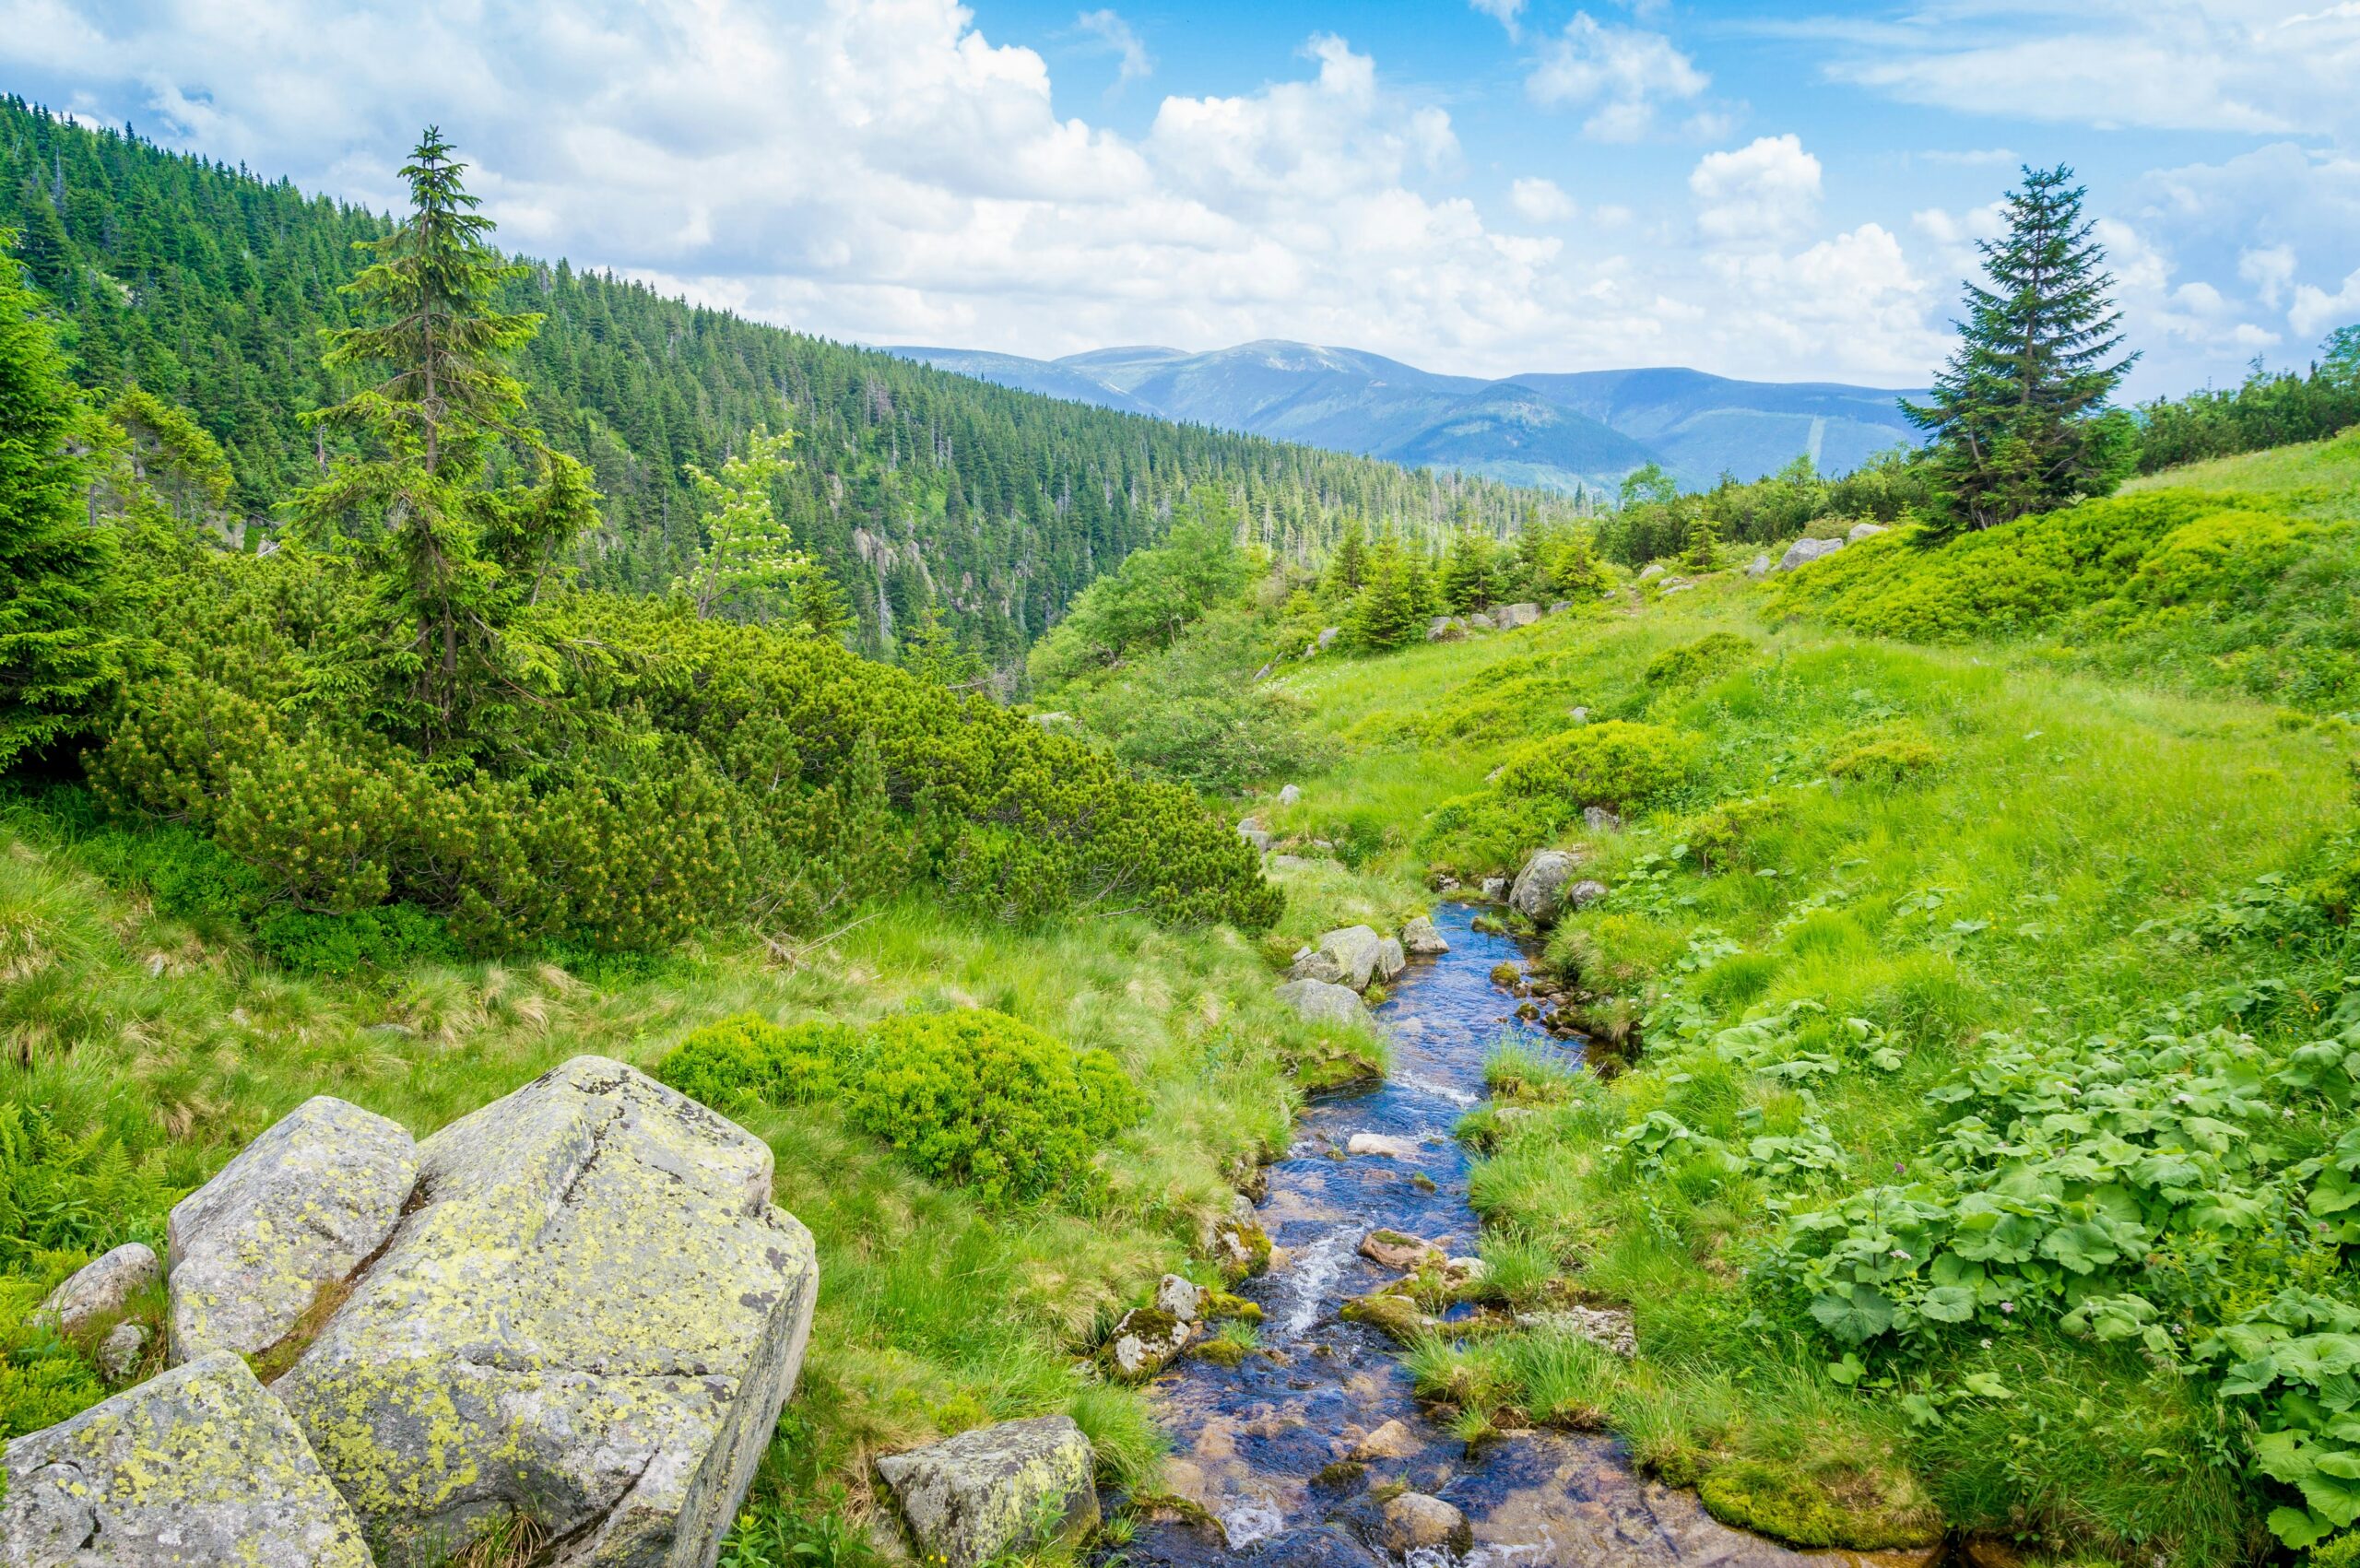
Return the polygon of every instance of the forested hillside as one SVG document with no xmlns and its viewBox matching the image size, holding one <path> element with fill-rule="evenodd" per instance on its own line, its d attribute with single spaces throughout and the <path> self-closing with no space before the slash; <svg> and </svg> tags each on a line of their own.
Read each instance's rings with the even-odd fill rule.
<svg viewBox="0 0 2360 1568">
<path fill-rule="evenodd" d="M 793 425 L 799 465 L 782 483 L 781 514 L 849 592 L 869 652 L 891 648 L 900 627 L 937 607 L 963 642 L 995 666 L 1010 666 L 1083 584 L 1166 529 L 1172 501 L 1199 480 L 1228 490 L 1252 541 L 1301 556 L 1325 546 L 1349 518 L 1429 536 L 1468 518 L 1498 531 L 1564 502 L 1483 481 L 1409 473 L 1387 464 L 1028 395 L 662 297 L 645 286 L 558 261 L 508 283 L 502 303 L 548 317 L 517 362 L 535 419 L 557 449 L 585 463 L 601 495 L 602 525 L 581 546 L 587 583 L 632 592 L 663 587 L 686 567 L 699 544 L 688 464 L 716 469 L 758 423 Z M 350 301 L 337 291 L 363 265 L 355 246 L 388 231 L 384 217 L 108 129 L 88 129 L 14 98 L 0 100 L 0 228 L 13 228 L 30 278 L 63 317 L 63 344 L 74 379 L 94 390 L 132 383 L 186 409 L 222 447 L 234 479 L 227 512 L 237 520 L 266 520 L 334 454 L 301 417 L 348 393 L 319 361 L 318 333 L 349 325 Z"/>
</svg>

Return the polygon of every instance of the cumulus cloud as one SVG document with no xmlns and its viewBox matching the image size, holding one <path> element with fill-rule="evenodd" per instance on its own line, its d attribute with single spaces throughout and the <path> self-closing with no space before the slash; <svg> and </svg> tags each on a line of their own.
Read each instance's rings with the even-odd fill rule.
<svg viewBox="0 0 2360 1568">
<path fill-rule="evenodd" d="M 2360 323 L 2360 268 L 2344 277 L 2340 287 L 2334 293 L 2307 284 L 2297 287 L 2287 316 L 2292 328 L 2307 341 L 2320 338 L 2336 327 Z"/>
<path fill-rule="evenodd" d="M 1705 154 L 1692 171 L 1688 183 L 1697 204 L 1697 228 L 1707 239 L 1721 242 L 1780 239 L 1808 228 L 1815 218 L 1822 190 L 1822 167 L 1818 159 L 1804 149 L 1799 137 L 1792 133 L 1758 138 L 1743 148 Z"/>
<path fill-rule="evenodd" d="M 1861 229 L 1818 243 L 1801 230 L 1818 194 L 1817 166 L 1794 142 L 1776 158 L 1740 148 L 1705 181 L 1727 247 L 1750 258 L 1740 291 L 1705 257 L 1615 206 L 1582 208 L 1584 230 L 1645 246 L 1636 255 L 1531 230 L 1569 220 L 1571 198 L 1536 171 L 1508 185 L 1513 228 L 1498 229 L 1455 186 L 1466 161 L 1446 109 L 1391 84 L 1375 61 L 1337 36 L 1308 40 L 1300 66 L 1252 92 L 1162 98 L 1144 131 L 1129 136 L 1060 112 L 1041 54 L 990 39 L 955 0 L 586 0 L 555 8 L 510 0 L 352 0 L 334 10 L 296 0 L 156 0 L 132 8 L 0 0 L 0 67 L 58 107 L 383 208 L 397 203 L 399 156 L 430 120 L 458 142 L 505 242 L 801 328 L 870 342 L 943 342 L 1048 356 L 1110 343 L 1162 340 L 1197 348 L 1273 336 L 1363 347 L 1444 368 L 1479 372 L 1687 361 L 1731 374 L 1839 376 L 1902 384 L 1923 377 L 1926 341 L 1895 274 L 1868 288 L 1876 239 Z M 1588 111 L 1702 92 L 1703 74 L 1680 66 L 1606 72 L 1576 94 Z"/>
<path fill-rule="evenodd" d="M 1568 221 L 1575 215 L 1575 204 L 1553 181 L 1535 177 L 1516 179 L 1511 186 L 1510 202 L 1520 216 L 1533 223 L 1554 224 Z"/>
<path fill-rule="evenodd" d="M 1078 29 L 1095 39 L 1117 57 L 1118 86 L 1153 74 L 1153 59 L 1133 29 L 1113 8 L 1103 8 L 1080 14 L 1075 20 Z"/>
<path fill-rule="evenodd" d="M 1528 95 L 1540 104 L 1588 110 L 1584 132 L 1599 140 L 1631 142 L 1650 133 L 1664 104 L 1693 101 L 1707 90 L 1711 79 L 1663 34 L 1599 21 L 1578 10 L 1559 35 L 1546 42 L 1526 83 Z"/>
</svg>

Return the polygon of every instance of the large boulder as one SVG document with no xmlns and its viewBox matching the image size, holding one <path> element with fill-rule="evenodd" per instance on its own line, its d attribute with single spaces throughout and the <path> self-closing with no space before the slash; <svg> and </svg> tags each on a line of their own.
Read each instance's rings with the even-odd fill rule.
<svg viewBox="0 0 2360 1568">
<path fill-rule="evenodd" d="M 1476 613 L 1464 618 L 1464 625 L 1469 630 L 1489 632 L 1497 630 L 1497 622 L 1491 615 L 1483 613 Z"/>
<path fill-rule="evenodd" d="M 1430 619 L 1425 636 L 1429 643 L 1460 640 L 1465 636 L 1468 629 L 1466 620 L 1460 617 L 1438 615 Z"/>
<path fill-rule="evenodd" d="M 1820 539 L 1803 538 L 1796 541 L 1784 552 L 1775 570 L 1781 572 L 1791 572 L 1810 562 L 1845 548 L 1845 541 L 1840 539 Z"/>
<path fill-rule="evenodd" d="M 1540 617 L 1542 612 L 1538 603 L 1521 602 L 1499 607 L 1494 613 L 1494 618 L 1501 630 L 1509 630 L 1534 624 Z"/>
<path fill-rule="evenodd" d="M 135 1294 L 161 1279 L 160 1264 L 150 1248 L 137 1242 L 116 1247 L 76 1272 L 47 1295 L 36 1313 L 65 1334 L 76 1334 L 106 1316 L 122 1315 Z"/>
<path fill-rule="evenodd" d="M 179 1366 L 60 1423 L 7 1444 L 0 1457 L 6 1483 L 0 1507 L 0 1561 L 16 1568 L 147 1568 L 157 1563 L 249 1568 L 369 1568 L 372 1561 L 359 1522 L 282 1407 L 237 1355 L 224 1351 Z"/>
<path fill-rule="evenodd" d="M 1422 914 L 1411 918 L 1401 926 L 1399 943 L 1407 954 L 1416 956 L 1435 956 L 1450 951 L 1447 941 L 1442 937 L 1430 917 Z"/>
<path fill-rule="evenodd" d="M 1249 816 L 1240 820 L 1235 828 L 1239 837 L 1258 851 L 1268 851 L 1274 841 L 1273 836 L 1257 817 Z"/>
<path fill-rule="evenodd" d="M 1301 799 L 1301 788 L 1296 784 L 1291 783 L 1282 786 L 1277 796 L 1278 803 L 1282 807 L 1292 806 Z"/>
<path fill-rule="evenodd" d="M 1886 526 L 1871 522 L 1863 521 L 1853 525 L 1847 532 L 1846 537 L 1847 543 L 1856 543 L 1887 531 Z"/>
<path fill-rule="evenodd" d="M 1752 559 L 1744 569 L 1744 575 L 1751 579 L 1759 579 L 1767 575 L 1772 569 L 1773 564 L 1769 557 L 1764 553 L 1759 553 Z"/>
<path fill-rule="evenodd" d="M 1534 922 L 1544 924 L 1555 918 L 1564 904 L 1566 887 L 1572 882 L 1580 861 L 1572 854 L 1562 850 L 1545 849 L 1534 852 L 1519 872 L 1507 894 L 1510 906 Z"/>
<path fill-rule="evenodd" d="M 434 1562 L 507 1517 L 527 1515 L 562 1547 L 552 1562 L 710 1568 L 800 1369 L 818 1281 L 813 1243 L 802 1224 L 772 1205 L 773 1159 L 767 1145 L 717 1114 L 618 1061 L 583 1055 L 448 1126 L 419 1147 L 419 1186 L 395 1236 L 277 1389 L 392 1567 Z"/>
<path fill-rule="evenodd" d="M 221 1350 L 254 1354 L 272 1347 L 293 1328 L 324 1288 L 341 1282 L 386 1240 L 417 1181 L 417 1151 L 409 1133 L 398 1124 L 330 1096 L 309 1100 L 254 1139 L 216 1176 L 172 1208 L 168 1222 L 171 1303 L 170 1355 L 176 1362 Z"/>
<path fill-rule="evenodd" d="M 967 1432 L 921 1450 L 881 1457 L 875 1462 L 879 1474 L 893 1495 L 923 1562 L 970 1568 L 1056 1541 L 1077 1545 L 1096 1529 L 1100 1516 L 1091 1443 L 1073 1421 L 1063 1415 L 1005 1422 Z"/>
<path fill-rule="evenodd" d="M 1311 979 L 1298 979 L 1278 986 L 1276 994 L 1280 1000 L 1298 1014 L 1310 1021 L 1364 1026 L 1368 1020 L 1367 1008 L 1356 992 L 1344 985 Z"/>
<path fill-rule="evenodd" d="M 1298 959 L 1290 978 L 1345 985 L 1354 991 L 1363 990 L 1374 981 L 1390 979 L 1400 971 L 1405 961 L 1398 943 L 1380 937 L 1372 927 L 1363 925 L 1328 931 L 1317 938 L 1313 950 Z"/>
</svg>

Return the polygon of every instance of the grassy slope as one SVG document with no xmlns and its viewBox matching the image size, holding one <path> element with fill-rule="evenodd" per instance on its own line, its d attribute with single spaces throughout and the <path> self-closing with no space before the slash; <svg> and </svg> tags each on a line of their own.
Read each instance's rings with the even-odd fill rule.
<svg viewBox="0 0 2360 1568">
<path fill-rule="evenodd" d="M 0 1263 L 0 1315 L 14 1323 L 47 1286 L 88 1256 L 129 1238 L 160 1244 L 164 1208 L 274 1119 L 313 1093 L 331 1092 L 396 1118 L 422 1136 L 575 1053 L 602 1053 L 648 1067 L 696 1025 L 749 1007 L 781 1020 L 971 1005 L 998 1008 L 1081 1046 L 1113 1050 L 1149 1092 L 1150 1115 L 1107 1155 L 1112 1197 L 1105 1213 L 990 1209 L 917 1178 L 821 1111 L 771 1110 L 751 1123 L 778 1155 L 777 1198 L 816 1232 L 824 1284 L 802 1386 L 750 1512 L 765 1540 L 774 1518 L 828 1509 L 856 1518 L 866 1508 L 866 1454 L 990 1420 L 1069 1408 L 1100 1438 L 1103 1458 L 1119 1476 L 1143 1475 L 1160 1444 L 1135 1396 L 1092 1384 L 1075 1365 L 1104 1322 L 1169 1268 L 1206 1270 L 1189 1258 L 1203 1217 L 1227 1208 L 1234 1176 L 1264 1149 L 1280 1145 L 1300 1091 L 1287 1064 L 1333 1071 L 1332 1048 L 1272 1004 L 1268 976 L 1253 947 L 1227 931 L 1174 935 L 1132 918 L 1084 919 L 1034 934 L 985 929 L 944 916 L 915 898 L 873 910 L 837 939 L 790 961 L 756 946 L 689 952 L 637 975 L 589 982 L 553 967 L 479 965 L 411 972 L 381 987 L 291 980 L 259 964 L 234 935 L 159 916 L 137 889 L 107 886 L 40 811 L 18 808 L 0 826 L 0 1024 L 8 1064 L 0 1085 L 0 1177 L 14 1173 L 37 1211 Z M 21 1331 L 0 1346 L 0 1411 L 16 1430 L 54 1420 L 101 1392 L 78 1354 Z M 36 1106 L 81 1149 L 34 1168 L 3 1120 Z M 754 1565 L 776 1554 L 749 1546 L 738 1561 Z"/>
<path fill-rule="evenodd" d="M 1932 1504 L 1952 1525 L 2112 1556 L 2224 1562 L 2258 1550 L 2259 1492 L 2239 1475 L 2235 1434 L 2180 1376 L 2136 1352 L 2019 1323 L 1948 1337 L 1924 1354 L 1870 1356 L 1861 1383 L 1785 1293 L 1751 1277 L 1785 1206 L 1821 1202 L 1811 1189 L 1670 1162 L 1634 1171 L 1626 1128 L 1656 1110 L 1736 1145 L 1823 1123 L 1849 1162 L 1835 1189 L 1864 1186 L 1917 1161 L 1937 1116 L 1920 1097 L 2002 1031 L 2061 1039 L 2183 1010 L 2183 1022 L 2235 1021 L 2266 1039 L 2305 1039 L 2350 959 L 2290 941 L 2193 941 L 2147 923 L 2185 925 L 2268 875 L 2303 878 L 2350 825 L 2344 771 L 2352 727 L 2274 708 L 2173 694 L 2080 672 L 2044 640 L 1915 648 L 1765 618 L 1773 589 L 1725 572 L 1695 592 L 1554 619 L 1516 634 L 1311 667 L 1288 678 L 1345 751 L 1273 825 L 1352 845 L 1378 898 L 1437 860 L 1471 876 L 1495 868 L 1468 839 L 1421 843 L 1417 823 L 1441 801 L 1472 791 L 1524 740 L 1567 727 L 1567 708 L 1655 722 L 1695 737 L 1700 760 L 1685 790 L 1587 847 L 1614 896 L 1560 929 L 1550 956 L 1602 1019 L 1648 1017 L 1649 1058 L 1610 1085 L 1557 1085 L 1558 1108 L 1509 1128 L 1477 1127 L 1498 1149 L 1475 1184 L 1497 1254 L 1531 1290 L 1540 1271 L 1637 1308 L 1644 1355 L 1635 1370 L 1578 1366 L 1538 1389 L 1511 1349 L 1422 1352 L 1418 1370 L 1440 1397 L 1540 1410 L 1562 1400 L 1599 1409 L 1662 1474 L 1705 1484 L 1708 1502 L 1740 1522 L 1861 1543 Z M 1901 1051 L 1890 1072 L 1848 1055 L 1834 1077 L 1752 1073 L 1694 1044 L 1739 1020 L 1799 1016 L 1809 1044 L 1863 1019 Z M 2283 492 L 2310 515 L 2351 515 L 2360 442 L 2217 463 L 2190 477 L 2211 489 Z M 1899 784 L 1831 780 L 1829 758 L 1894 735 L 1930 742 L 1940 762 Z M 1650 686 L 1648 661 L 1716 631 L 1745 638 L 1755 651 L 1732 672 Z M 1674 848 L 1709 830 L 1713 803 L 1750 797 L 1771 804 L 1711 875 Z M 1950 1400 L 1938 1425 L 1906 1420 L 1898 1399 L 1911 1391 Z"/>
</svg>

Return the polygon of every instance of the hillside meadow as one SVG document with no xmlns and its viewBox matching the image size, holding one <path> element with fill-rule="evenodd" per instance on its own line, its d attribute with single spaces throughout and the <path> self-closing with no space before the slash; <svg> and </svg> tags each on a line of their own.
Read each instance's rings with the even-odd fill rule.
<svg viewBox="0 0 2360 1568">
<path fill-rule="evenodd" d="M 2360 1427 L 2354 1420 L 2354 1070 L 2360 1067 L 2360 952 L 2349 923 L 2355 876 L 2353 543 L 2360 440 L 2216 462 L 1934 549 L 1896 529 L 1789 575 L 1750 580 L 1733 551 L 1685 590 L 1629 579 L 1599 601 L 1514 632 L 1300 665 L 1277 679 L 1335 760 L 1262 818 L 1281 838 L 1332 842 L 1339 864 L 1304 877 L 1332 906 L 1398 907 L 1433 878 L 1506 875 L 1542 843 L 1574 847 L 1610 892 L 1548 930 L 1533 975 L 1591 1035 L 1592 1073 L 1508 1052 L 1462 1133 L 1484 1156 L 1473 1182 L 1496 1281 L 1528 1303 L 1571 1294 L 1634 1310 L 1640 1359 L 1528 1357 L 1515 1337 L 1417 1346 L 1410 1362 L 1439 1412 L 1608 1424 L 1655 1474 L 1699 1489 L 1717 1515 L 1803 1546 L 1878 1547 L 1942 1530 L 2041 1561 L 2233 1563 L 2350 1539 Z M 1588 806 L 1620 811 L 1620 829 L 1586 825 Z"/>
</svg>

